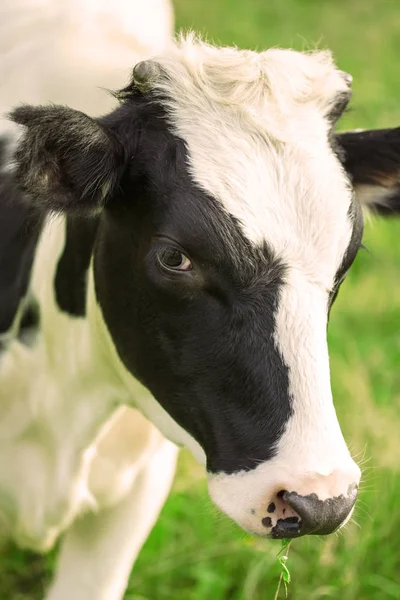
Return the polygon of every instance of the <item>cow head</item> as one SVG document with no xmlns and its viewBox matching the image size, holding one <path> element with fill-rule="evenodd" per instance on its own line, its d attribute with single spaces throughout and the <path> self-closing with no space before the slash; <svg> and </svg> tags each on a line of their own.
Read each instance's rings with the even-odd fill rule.
<svg viewBox="0 0 400 600">
<path fill-rule="evenodd" d="M 346 448 L 332 402 L 326 332 L 330 306 L 361 245 L 363 224 L 357 185 L 370 206 L 387 197 L 395 208 L 400 145 L 400 132 L 334 135 L 333 126 L 350 98 L 350 77 L 336 69 L 329 54 L 271 50 L 260 53 L 213 47 L 189 38 L 180 41 L 165 56 L 136 66 L 131 84 L 119 94 L 120 107 L 100 121 L 63 107 L 18 107 L 12 117 L 26 128 L 16 154 L 18 180 L 33 201 L 47 210 L 86 215 L 99 221 L 93 257 L 93 270 L 97 301 L 123 368 L 145 385 L 155 397 L 140 408 L 170 438 L 189 447 L 207 465 L 210 495 L 219 507 L 249 532 L 276 537 L 294 537 L 308 533 L 323 534 L 336 530 L 351 516 L 361 472 Z"/>
</svg>

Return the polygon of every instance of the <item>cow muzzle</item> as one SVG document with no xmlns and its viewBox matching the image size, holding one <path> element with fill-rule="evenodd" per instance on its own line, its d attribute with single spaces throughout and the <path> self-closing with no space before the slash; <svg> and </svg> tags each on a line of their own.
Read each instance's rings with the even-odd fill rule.
<svg viewBox="0 0 400 600">
<path fill-rule="evenodd" d="M 272 518 L 270 537 L 275 538 L 293 538 L 305 535 L 326 535 L 334 532 L 347 522 L 351 516 L 357 496 L 358 485 L 354 483 L 348 487 L 347 495 L 341 495 L 320 500 L 315 492 L 308 495 L 300 495 L 296 492 L 283 491 L 279 492 L 281 517 L 276 519 L 275 523 L 272 527 Z M 267 527 L 269 523 L 268 517 L 264 522 Z M 284 515 L 294 512 L 289 516 Z"/>
<path fill-rule="evenodd" d="M 344 525 L 351 517 L 357 496 L 361 473 L 357 465 L 350 459 L 346 471 L 337 470 L 324 474 L 314 471 L 296 476 L 292 473 L 286 477 L 282 469 L 276 470 L 266 463 L 252 471 L 226 475 L 218 474 L 209 478 L 209 490 L 213 502 L 244 529 L 253 534 L 277 539 L 284 538 L 294 538 L 306 535 L 324 535 L 332 533 Z"/>
</svg>

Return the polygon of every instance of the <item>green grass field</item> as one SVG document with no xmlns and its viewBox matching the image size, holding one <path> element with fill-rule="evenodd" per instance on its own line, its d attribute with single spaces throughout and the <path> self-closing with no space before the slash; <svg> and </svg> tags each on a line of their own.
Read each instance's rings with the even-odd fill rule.
<svg viewBox="0 0 400 600">
<path fill-rule="evenodd" d="M 370 253 L 361 251 L 332 311 L 329 333 L 333 390 L 340 422 L 353 453 L 366 464 L 363 485 L 353 522 L 342 532 L 325 539 L 314 537 L 292 542 L 289 563 L 292 579 L 288 598 L 296 600 L 315 600 L 326 598 L 345 600 L 371 600 L 400 599 L 400 220 L 395 222 L 373 221 L 367 225 L 364 241 Z M 271 46 L 293 47 L 297 49 L 320 47 L 331 48 L 340 67 L 354 76 L 352 109 L 342 118 L 341 129 L 400 126 L 400 4 L 393 0 L 175 0 L 178 27 L 194 28 L 216 42 L 261 49 Z M 276 557 L 281 543 L 249 538 L 216 512 L 208 498 L 202 471 L 186 453 L 182 453 L 179 472 L 172 494 L 134 569 L 126 600 L 273 600 L 279 573 Z M 38 600 L 52 568 L 53 555 L 44 560 L 9 547 L 0 561 L 0 600 Z"/>
</svg>

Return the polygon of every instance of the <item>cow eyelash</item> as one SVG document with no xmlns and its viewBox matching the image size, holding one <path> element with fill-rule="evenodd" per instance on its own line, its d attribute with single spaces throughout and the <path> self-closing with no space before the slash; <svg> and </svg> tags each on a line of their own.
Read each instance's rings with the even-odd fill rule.
<svg viewBox="0 0 400 600">
<path fill-rule="evenodd" d="M 157 252 L 157 257 L 158 261 L 162 268 L 169 271 L 180 272 L 187 272 L 191 271 L 193 267 L 190 259 L 180 250 L 172 246 L 166 246 Z"/>
</svg>

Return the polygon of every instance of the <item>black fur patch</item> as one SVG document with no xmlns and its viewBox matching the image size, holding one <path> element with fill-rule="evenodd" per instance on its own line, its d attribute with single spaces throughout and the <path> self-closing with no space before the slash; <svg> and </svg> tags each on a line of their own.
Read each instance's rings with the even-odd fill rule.
<svg viewBox="0 0 400 600">
<path fill-rule="evenodd" d="M 40 308 L 37 302 L 31 297 L 22 314 L 18 330 L 18 339 L 26 345 L 33 346 L 37 336 L 40 325 Z"/>
<path fill-rule="evenodd" d="M 5 333 L 11 328 L 21 302 L 27 293 L 35 250 L 39 237 L 43 220 L 42 215 L 32 206 L 27 203 L 18 189 L 11 173 L 7 172 L 1 172 L 1 167 L 5 158 L 6 140 L 0 141 L 0 335 Z"/>
<path fill-rule="evenodd" d="M 66 238 L 64 250 L 58 262 L 55 279 L 55 294 L 57 303 L 60 309 L 73 316 L 82 317 L 86 315 L 87 276 L 93 249 L 98 223 L 98 219 L 94 217 L 90 218 L 69 215 L 66 219 Z"/>
</svg>

